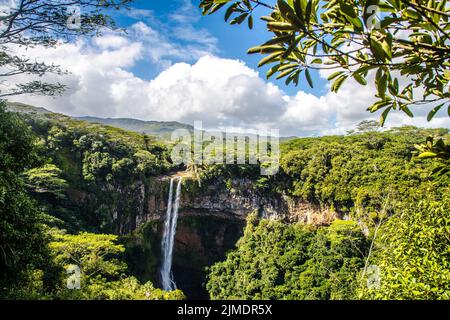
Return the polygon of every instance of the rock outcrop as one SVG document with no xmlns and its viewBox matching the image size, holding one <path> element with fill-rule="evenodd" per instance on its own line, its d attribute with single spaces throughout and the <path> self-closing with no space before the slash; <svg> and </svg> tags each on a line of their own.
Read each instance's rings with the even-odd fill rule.
<svg viewBox="0 0 450 320">
<path fill-rule="evenodd" d="M 213 184 L 206 186 L 199 186 L 195 180 L 185 179 L 183 183 L 183 188 L 179 216 L 213 216 L 223 218 L 244 220 L 252 212 L 257 211 L 262 217 L 272 219 L 281 219 L 291 222 L 301 221 L 305 223 L 317 225 L 325 225 L 341 216 L 329 208 L 325 208 L 284 195 L 263 193 L 256 189 L 252 181 L 245 179 L 233 179 L 228 185 L 223 181 L 218 180 Z M 135 210 L 126 214 L 120 214 L 125 211 L 119 206 L 113 210 L 112 218 L 115 231 L 120 234 L 126 234 L 136 229 L 147 221 L 162 220 L 166 212 L 169 177 L 159 177 L 146 183 L 138 182 L 131 186 L 117 191 L 125 198 L 135 203 Z"/>
</svg>

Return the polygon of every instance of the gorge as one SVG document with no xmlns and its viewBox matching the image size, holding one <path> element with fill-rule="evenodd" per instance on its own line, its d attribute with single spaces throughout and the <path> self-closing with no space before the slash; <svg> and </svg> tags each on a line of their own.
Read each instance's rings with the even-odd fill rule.
<svg viewBox="0 0 450 320">
<path fill-rule="evenodd" d="M 362 0 L 183 0 L 161 1 L 111 0 L 0 0 L 0 304 L 10 299 L 14 314 L 21 309 L 17 301 L 144 300 L 145 316 L 161 313 L 154 306 L 168 300 L 233 300 L 239 303 L 198 303 L 209 307 L 189 306 L 193 301 L 164 304 L 163 318 L 174 314 L 176 304 L 180 316 L 218 317 L 222 306 L 225 317 L 259 313 L 253 301 L 302 300 L 450 300 L 450 1 Z M 329 311 L 339 313 L 335 302 Z"/>
<path fill-rule="evenodd" d="M 164 175 L 146 182 L 140 181 L 116 190 L 111 187 L 106 188 L 109 192 L 120 193 L 119 199 L 128 199 L 127 206 L 139 208 L 128 213 L 120 200 L 111 210 L 118 213 L 111 222 L 112 228 L 125 239 L 127 261 L 131 271 L 144 281 L 150 280 L 164 288 L 174 288 L 169 268 L 172 259 L 172 273 L 178 286 L 189 298 L 196 299 L 209 298 L 204 285 L 206 274 L 206 268 L 224 259 L 227 252 L 235 248 L 237 242 L 243 234 L 246 219 L 253 211 L 265 218 L 296 222 L 300 221 L 314 225 L 327 225 L 337 218 L 342 217 L 339 213 L 331 211 L 329 207 L 306 202 L 294 197 L 265 193 L 255 187 L 253 182 L 247 178 L 237 178 L 227 179 L 220 177 L 202 185 L 186 172 L 178 172 L 171 175 Z M 175 213 L 176 198 L 175 189 L 182 188 L 183 192 L 179 193 L 178 221 L 175 232 L 170 235 L 172 223 L 171 212 Z M 168 253 L 173 249 L 173 257 Z M 161 242 L 162 246 L 154 245 Z M 171 238 L 173 243 L 169 245 Z"/>
<path fill-rule="evenodd" d="M 173 165 L 170 156 L 170 145 L 148 136 L 94 123 L 89 123 L 58 114 L 53 114 L 27 107 L 25 112 L 17 111 L 33 132 L 46 156 L 38 166 L 26 172 L 27 190 L 42 210 L 52 217 L 50 226 L 75 237 L 89 237 L 109 235 L 118 239 L 120 256 L 126 266 L 126 274 L 136 278 L 141 284 L 149 282 L 157 288 L 180 289 L 188 299 L 206 299 L 213 297 L 253 297 L 254 291 L 244 296 L 230 288 L 224 293 L 215 284 L 208 285 L 212 269 L 217 284 L 221 283 L 221 277 L 235 273 L 226 270 L 248 270 L 226 261 L 237 261 L 239 247 L 246 243 L 261 245 L 267 254 L 273 249 L 264 245 L 275 239 L 263 225 L 276 221 L 282 236 L 274 245 L 293 242 L 291 233 L 302 239 L 303 231 L 294 226 L 303 225 L 322 231 L 305 233 L 310 237 L 333 240 L 335 232 L 352 227 L 369 231 L 389 197 L 389 212 L 401 209 L 405 202 L 397 200 L 410 197 L 411 191 L 426 188 L 431 179 L 424 163 L 414 162 L 412 151 L 415 145 L 431 134 L 445 135 L 449 130 L 441 129 L 396 128 L 385 132 L 372 132 L 353 135 L 295 139 L 281 143 L 280 171 L 276 176 L 262 177 L 258 165 L 205 165 L 195 169 Z M 270 255 L 257 261 L 273 263 L 267 270 L 272 280 L 267 282 L 261 273 L 250 275 L 253 282 L 261 282 L 260 286 L 281 283 L 292 280 L 283 278 L 283 272 L 271 274 L 278 267 L 277 256 Z M 256 236 L 267 236 L 267 242 L 254 242 L 251 233 L 245 237 L 244 231 L 248 218 L 253 212 L 264 221 Z M 295 254 L 285 257 L 290 261 L 307 251 L 299 241 Z M 337 225 L 327 231 L 334 220 L 345 220 Z M 221 286 L 234 283 L 225 278 Z M 328 298 L 328 290 L 318 296 Z M 252 273 L 255 266 L 247 265 L 244 263 Z M 318 253 L 313 247 L 308 255 Z M 302 292 L 297 294 L 292 297 L 305 297 Z M 247 256 L 248 251 L 243 250 L 243 257 Z M 294 266 L 302 261 L 293 261 Z M 257 256 L 259 252 L 249 251 Z"/>
</svg>

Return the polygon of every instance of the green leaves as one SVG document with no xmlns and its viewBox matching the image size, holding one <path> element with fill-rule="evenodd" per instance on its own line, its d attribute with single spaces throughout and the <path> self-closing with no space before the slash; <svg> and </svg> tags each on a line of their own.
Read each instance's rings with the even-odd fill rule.
<svg viewBox="0 0 450 320">
<path fill-rule="evenodd" d="M 244 13 L 238 16 L 229 23 L 231 24 L 242 24 L 249 15 L 249 13 Z"/>
<path fill-rule="evenodd" d="M 375 243 L 376 257 L 373 263 L 377 264 L 383 272 L 383 278 L 379 290 L 374 290 L 372 298 L 392 300 L 398 299 L 402 300 L 415 299 L 431 300 L 440 299 L 447 299 L 450 295 L 450 289 L 448 285 L 450 277 L 449 263 L 448 240 L 447 234 L 450 229 L 450 221 L 448 213 L 448 208 L 450 204 L 450 200 L 447 187 L 447 195 L 444 191 L 438 192 L 414 191 L 400 207 L 398 216 L 390 218 L 382 229 L 382 235 Z"/>
<path fill-rule="evenodd" d="M 270 31 L 279 32 L 294 31 L 298 30 L 296 29 L 298 28 L 289 23 L 285 22 L 269 22 L 268 21 L 267 26 Z"/>
<path fill-rule="evenodd" d="M 248 19 L 248 25 L 249 29 L 253 29 L 253 24 L 254 24 L 253 20 L 253 16 L 251 14 Z"/>
<path fill-rule="evenodd" d="M 364 27 L 362 22 L 359 17 L 359 13 L 355 10 L 355 6 L 351 5 L 346 2 L 342 2 L 340 5 L 341 12 L 356 30 L 358 30 L 362 31 Z"/>
<path fill-rule="evenodd" d="M 43 214 L 40 207 L 34 202 L 26 191 L 21 174 L 25 169 L 33 166 L 39 159 L 37 155 L 38 148 L 35 142 L 35 138 L 28 125 L 23 122 L 17 114 L 5 111 L 5 102 L 0 100 L 0 201 L 1 221 L 0 226 L 1 248 L 8 251 L 0 260 L 0 295 L 3 300 L 9 290 L 19 289 L 24 291 L 31 287 L 25 282 L 24 276 L 29 274 L 31 268 L 45 270 L 52 267 L 47 247 L 47 238 L 42 227 Z M 19 292 L 14 292 L 16 300 Z"/>
<path fill-rule="evenodd" d="M 294 19 L 292 18 L 296 15 L 293 8 L 287 3 L 283 0 L 277 0 L 278 9 L 279 9 L 282 16 L 287 20 Z"/>
<path fill-rule="evenodd" d="M 345 74 L 341 74 L 341 75 L 337 77 L 335 81 L 333 83 L 331 87 L 331 91 L 337 93 L 342 85 L 349 76 L 350 75 Z"/>
<path fill-rule="evenodd" d="M 367 82 L 365 78 L 361 75 L 357 73 L 354 73 L 353 76 L 354 79 L 359 83 L 363 85 L 367 85 Z"/>
<path fill-rule="evenodd" d="M 341 75 L 346 71 L 338 71 L 336 72 L 335 72 L 328 77 L 328 80 L 332 80 Z"/>
<path fill-rule="evenodd" d="M 309 71 L 308 69 L 305 69 L 305 75 L 308 83 L 311 88 L 315 87 L 313 86 L 313 82 Z"/>
<path fill-rule="evenodd" d="M 203 15 L 212 14 L 216 12 L 231 2 L 233 2 L 227 9 L 224 16 L 224 20 L 232 25 L 239 25 L 247 20 L 247 24 L 249 29 L 253 29 L 254 24 L 253 15 L 252 15 L 254 7 L 252 5 L 250 1 L 246 0 L 242 1 L 222 0 L 204 0 L 200 2 L 199 6 L 202 10 Z M 231 17 L 234 15 L 234 18 Z"/>
<path fill-rule="evenodd" d="M 383 126 L 384 126 L 385 122 L 387 118 L 388 113 L 391 111 L 392 107 L 389 107 L 385 109 L 381 115 L 380 120 L 380 125 Z"/>
<path fill-rule="evenodd" d="M 67 187 L 67 183 L 64 179 L 60 178 L 62 171 L 56 166 L 52 164 L 47 164 L 42 167 L 38 168 L 34 168 L 25 172 L 25 176 L 27 181 L 27 185 L 34 193 L 39 194 L 45 194 L 59 198 L 65 198 L 64 192 Z"/>
<path fill-rule="evenodd" d="M 382 99 L 384 99 L 386 96 L 387 85 L 388 79 L 388 74 L 384 73 L 385 70 L 383 68 L 379 68 L 376 74 L 376 77 L 375 82 L 378 94 L 378 96 Z"/>
<path fill-rule="evenodd" d="M 382 37 L 378 37 L 372 34 L 370 37 L 370 48 L 375 58 L 379 61 L 383 62 L 387 62 L 391 61 L 393 53 L 392 52 L 392 35 L 388 34 Z"/>
<path fill-rule="evenodd" d="M 221 8 L 228 3 L 232 1 L 233 0 L 204 0 L 200 2 L 199 6 L 202 10 L 202 15 L 211 14 L 217 11 Z M 231 6 L 235 6 L 234 4 Z"/>
<path fill-rule="evenodd" d="M 429 152 L 424 152 L 418 155 L 420 156 L 417 157 L 422 158 L 436 158 L 437 154 L 433 152 L 431 152 L 427 151 Z"/>
<path fill-rule="evenodd" d="M 441 104 L 431 110 L 428 115 L 427 118 L 428 121 L 431 121 L 439 110 L 444 106 L 444 103 Z"/>
<path fill-rule="evenodd" d="M 383 110 L 382 121 L 386 119 L 390 111 L 399 110 L 410 117 L 414 116 L 414 108 L 426 106 L 431 109 L 427 117 L 431 121 L 442 107 L 436 109 L 436 105 L 447 104 L 450 98 L 448 87 L 450 83 L 450 44 L 448 40 L 450 27 L 450 10 L 446 6 L 447 1 L 427 1 L 406 3 L 398 0 L 369 0 L 365 1 L 343 0 L 324 1 L 318 0 L 277 0 L 275 7 L 259 5 L 258 9 L 269 11 L 261 20 L 266 21 L 267 29 L 271 34 L 270 40 L 258 48 L 252 48 L 248 53 L 259 53 L 269 56 L 259 64 L 276 63 L 280 65 L 295 63 L 299 66 L 292 69 L 292 73 L 273 66 L 266 75 L 270 77 L 278 73 L 280 78 L 287 77 L 287 82 L 295 84 L 299 74 L 305 70 L 305 80 L 312 87 L 310 69 L 313 64 L 315 69 L 330 69 L 335 71 L 333 76 L 328 80 L 333 81 L 332 91 L 337 92 L 348 77 L 352 77 L 361 86 L 373 85 L 367 82 L 369 71 L 378 70 L 375 81 L 377 104 L 367 108 L 373 112 Z M 241 23 L 250 17 L 256 7 L 246 1 L 228 1 L 202 0 L 203 6 L 208 5 L 211 12 L 215 5 L 227 3 L 229 7 L 225 14 L 227 20 L 235 13 L 234 23 Z M 253 27 L 253 21 L 249 21 L 249 27 Z M 278 48 L 264 46 L 279 45 Z M 447 106 L 450 118 L 450 106 Z"/>
<path fill-rule="evenodd" d="M 450 178 L 450 143 L 446 142 L 441 138 L 434 142 L 435 138 L 432 136 L 428 136 L 425 144 L 417 145 L 415 147 L 419 153 L 418 158 L 432 158 L 438 160 L 437 164 L 433 170 L 432 175 L 438 180 L 443 179 Z"/>
<path fill-rule="evenodd" d="M 354 298 L 354 291 L 357 274 L 357 270 L 362 266 L 363 259 L 361 255 L 367 248 L 364 236 L 355 222 L 347 221 L 334 221 L 331 226 L 314 229 L 302 224 L 286 224 L 280 221 L 259 220 L 254 213 L 248 217 L 244 234 L 235 249 L 229 253 L 226 260 L 215 264 L 208 270 L 208 274 L 206 287 L 212 299 L 325 299 L 331 297 L 338 299 L 349 299 Z M 279 274 L 286 275 L 280 278 Z M 337 281 L 340 285 L 334 285 Z"/>
<path fill-rule="evenodd" d="M 227 10 L 226 11 L 224 18 L 225 22 L 229 22 L 228 21 L 233 13 L 237 6 L 236 4 L 232 4 L 234 5 L 229 6 Z"/>
<path fill-rule="evenodd" d="M 251 48 L 246 52 L 249 54 L 253 54 L 257 53 L 266 54 L 275 52 L 279 52 L 284 51 L 283 47 L 278 45 L 262 45 L 264 46 L 259 46 Z"/>
<path fill-rule="evenodd" d="M 258 67 L 261 67 L 269 63 L 271 63 L 277 61 L 277 58 L 283 54 L 282 50 L 277 52 L 273 53 L 267 56 L 260 60 L 259 64 L 258 62 Z"/>
</svg>

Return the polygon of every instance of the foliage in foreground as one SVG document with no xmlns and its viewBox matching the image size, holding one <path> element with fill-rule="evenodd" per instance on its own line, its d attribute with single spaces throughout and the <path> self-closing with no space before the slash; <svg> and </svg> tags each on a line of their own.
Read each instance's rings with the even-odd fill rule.
<svg viewBox="0 0 450 320">
<path fill-rule="evenodd" d="M 434 199 L 429 196 L 420 195 L 413 201 L 405 204 L 403 211 L 398 215 L 391 218 L 382 228 L 380 238 L 375 240 L 375 256 L 371 263 L 377 265 L 381 270 L 380 290 L 364 290 L 361 295 L 362 298 L 391 299 L 450 299 L 450 188 L 443 191 L 442 196 Z"/>
<path fill-rule="evenodd" d="M 229 253 L 226 260 L 212 266 L 209 271 L 207 287 L 212 299 L 352 299 L 356 297 L 357 277 L 364 263 L 364 256 L 368 247 L 367 241 L 356 223 L 348 221 L 336 221 L 329 227 L 324 227 L 316 229 L 302 224 L 288 225 L 280 221 L 258 220 L 254 214 L 249 219 L 244 235 L 237 244 L 237 249 Z"/>
<path fill-rule="evenodd" d="M 80 273 L 80 289 L 73 289 L 67 288 L 67 283 L 74 279 L 76 273 L 73 268 L 71 274 L 62 277 L 61 286 L 57 293 L 57 298 L 68 299 L 85 299 L 96 300 L 100 299 L 125 300 L 165 300 L 184 299 L 183 293 L 179 291 L 166 292 L 160 289 L 155 289 L 151 282 L 142 284 L 134 277 L 126 276 L 127 265 L 119 259 L 121 253 L 125 251 L 124 247 L 116 243 L 118 237 L 114 235 L 93 234 L 84 232 L 77 235 L 66 234 L 59 231 L 53 231 L 53 240 L 50 244 L 55 263 L 67 270 L 76 265 Z"/>
<path fill-rule="evenodd" d="M 438 139 L 435 143 L 434 137 L 430 135 L 427 139 L 425 144 L 417 145 L 416 148 L 420 153 L 418 158 L 428 158 L 437 159 L 438 161 L 437 165 L 433 170 L 433 175 L 439 179 L 444 178 L 450 178 L 450 142 L 446 142 L 442 139 Z"/>
<path fill-rule="evenodd" d="M 234 0 L 201 0 L 200 5 L 204 14 L 213 14 L 226 5 L 225 21 L 231 20 L 231 24 L 240 24 L 247 20 L 249 27 L 253 28 L 253 16 L 255 8 L 266 11 L 267 15 L 262 17 L 272 37 L 262 44 L 249 50 L 250 54 L 258 53 L 266 55 L 257 66 L 273 65 L 267 73 L 267 78 L 277 74 L 277 79 L 286 78 L 286 84 L 298 84 L 302 73 L 311 87 L 314 86 L 310 70 L 330 70 L 329 80 L 334 82 L 330 89 L 336 93 L 346 80 L 351 79 L 364 86 L 373 79 L 378 101 L 367 109 L 371 112 L 378 112 L 382 110 L 381 117 L 382 125 L 391 110 L 399 110 L 411 117 L 415 116 L 411 107 L 419 108 L 425 106 L 429 108 L 428 120 L 432 119 L 440 109 L 450 111 L 448 84 L 450 80 L 449 9 L 446 0 L 420 1 L 364 0 L 278 0 L 275 5 L 272 1 Z"/>
<path fill-rule="evenodd" d="M 62 225 L 63 222 L 42 212 L 26 190 L 26 181 L 32 193 L 45 194 L 53 199 L 64 198 L 65 180 L 59 178 L 61 171 L 54 165 L 48 164 L 37 169 L 34 167 L 43 161 L 38 157 L 39 150 L 35 143 L 35 138 L 30 130 L 15 114 L 6 112 L 2 102 L 0 108 L 0 299 L 181 299 L 185 297 L 181 291 L 167 292 L 154 288 L 150 282 L 142 284 L 135 278 L 127 275 L 127 265 L 120 259 L 124 249 L 122 245 L 116 244 L 117 236 L 100 234 L 84 233 L 73 235 L 49 226 Z M 69 289 L 67 279 L 75 275 L 66 273 L 66 269 L 72 264 L 72 271 L 79 270 L 80 288 Z"/>
<path fill-rule="evenodd" d="M 427 189 L 428 194 L 416 192 L 404 202 L 402 208 L 395 214 L 379 222 L 381 226 L 377 233 L 372 231 L 368 237 L 362 234 L 361 229 L 357 222 L 347 221 L 336 221 L 329 226 L 316 229 L 300 224 L 291 225 L 278 221 L 262 220 L 258 222 L 254 216 L 250 218 L 244 235 L 239 241 L 236 249 L 227 255 L 227 259 L 212 266 L 209 270 L 207 287 L 212 299 L 398 299 L 420 299 L 429 300 L 450 298 L 450 192 L 449 188 L 433 193 Z"/>
<path fill-rule="evenodd" d="M 46 262 L 49 258 L 49 252 L 46 244 L 48 240 L 43 230 L 42 225 L 44 215 L 37 208 L 35 203 L 27 194 L 24 183 L 20 176 L 21 172 L 33 166 L 36 162 L 37 158 L 33 148 L 34 138 L 26 126 L 16 115 L 5 112 L 4 105 L 0 103 L 0 297 L 6 294 L 9 289 L 23 286 L 28 280 L 28 273 L 35 268 L 46 268 Z M 47 281 L 44 285 L 48 285 Z"/>
</svg>

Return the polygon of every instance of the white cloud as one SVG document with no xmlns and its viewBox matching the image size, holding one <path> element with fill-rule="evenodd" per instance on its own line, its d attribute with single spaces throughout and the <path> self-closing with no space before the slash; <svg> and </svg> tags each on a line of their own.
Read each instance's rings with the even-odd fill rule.
<svg viewBox="0 0 450 320">
<path fill-rule="evenodd" d="M 283 93 L 279 88 L 260 79 L 255 71 L 249 68 L 242 62 L 236 60 L 222 59 L 209 55 L 202 57 L 195 64 L 177 63 L 160 73 L 155 79 L 148 81 L 139 78 L 126 70 L 141 57 L 143 49 L 141 43 L 123 42 L 125 47 L 105 46 L 102 41 L 90 44 L 80 41 L 73 44 L 65 44 L 53 49 L 31 49 L 29 55 L 42 58 L 46 57 L 68 69 L 71 73 L 63 78 L 70 88 L 62 97 L 53 98 L 36 96 L 32 97 L 23 96 L 16 99 L 27 103 L 41 105 L 53 110 L 73 115 L 94 115 L 106 117 L 132 117 L 151 120 L 176 120 L 191 123 L 195 120 L 203 120 L 205 127 L 214 128 L 234 126 L 248 128 L 265 125 L 276 125 L 276 120 L 284 113 L 286 105 Z M 54 76 L 45 76 L 52 81 L 59 80 Z M 15 81 L 24 81 L 23 77 Z"/>
<path fill-rule="evenodd" d="M 211 56 L 203 56 L 194 65 L 177 64 L 162 73 L 149 84 L 150 105 L 158 109 L 160 117 L 166 119 L 175 118 L 179 120 L 190 122 L 201 119 L 208 128 L 234 126 L 249 127 L 271 123 L 278 117 L 282 115 L 284 102 L 281 90 L 274 86 L 266 83 L 258 77 L 257 73 L 247 67 L 241 61 L 222 59 Z"/>
<path fill-rule="evenodd" d="M 155 13 L 151 10 L 145 9 L 129 8 L 125 13 L 128 17 L 138 20 L 147 19 L 155 19 L 154 14 Z"/>
<path fill-rule="evenodd" d="M 117 35 L 108 35 L 106 36 L 94 38 L 94 43 L 101 49 L 114 49 L 122 47 L 124 47 L 129 44 L 129 40 L 124 37 Z"/>
<path fill-rule="evenodd" d="M 0 0 L 0 13 L 4 14 L 8 14 L 12 8 L 18 7 L 17 6 L 17 0 Z"/>
<path fill-rule="evenodd" d="M 90 41 L 80 40 L 74 43 L 62 44 L 56 48 L 46 49 L 37 47 L 25 51 L 21 48 L 15 48 L 16 52 L 29 56 L 34 59 L 55 62 L 71 72 L 65 76 L 46 75 L 45 80 L 66 83 L 69 88 L 62 97 L 19 96 L 15 100 L 45 107 L 51 110 L 77 116 L 86 115 L 106 117 L 129 117 L 147 120 L 181 121 L 192 124 L 196 120 L 202 120 L 205 128 L 218 129 L 233 128 L 238 132 L 265 127 L 280 129 L 282 135 L 305 135 L 340 134 L 355 127 L 358 122 L 365 119 L 377 119 L 380 114 L 372 115 L 365 109 L 374 102 L 374 90 L 372 85 L 363 87 L 350 78 L 337 94 L 331 92 L 329 86 L 325 95 L 317 96 L 300 91 L 295 96 L 287 96 L 279 87 L 260 78 L 257 72 L 240 61 L 217 57 L 217 40 L 205 30 L 194 29 L 194 25 L 199 15 L 193 15 L 190 1 L 185 1 L 181 10 L 169 16 L 173 29 L 154 18 L 152 11 L 133 11 L 130 16 L 147 20 L 137 22 L 130 27 L 127 34 L 109 33 Z M 444 109 L 430 124 L 426 120 L 426 112 L 429 108 L 423 110 L 415 110 L 418 115 L 413 120 L 397 112 L 392 112 L 386 125 L 393 126 L 408 124 L 420 126 L 450 126 Z M 137 68 L 142 70 L 142 61 L 162 71 L 152 79 L 142 79 L 131 71 Z M 10 79 L 11 83 L 29 80 L 25 75 Z"/>
<path fill-rule="evenodd" d="M 287 97 L 287 110 L 280 119 L 285 126 L 285 130 L 288 129 L 290 134 L 296 134 L 299 130 L 305 132 L 313 132 L 320 131 L 324 128 L 328 127 L 334 123 L 333 116 L 335 109 L 333 105 L 328 104 L 326 97 L 317 97 L 311 94 L 308 94 L 301 91 L 294 97 Z"/>
<path fill-rule="evenodd" d="M 176 11 L 156 17 L 152 10 L 148 10 L 132 8 L 126 12 L 127 16 L 137 20 L 129 29 L 129 36 L 144 43 L 146 49 L 146 56 L 153 64 L 157 64 L 161 67 L 167 67 L 176 62 L 192 62 L 207 54 L 216 54 L 219 52 L 218 45 L 218 40 L 208 30 L 197 25 L 201 17 L 198 13 L 198 8 L 193 5 L 190 0 L 180 0 L 177 7 Z"/>
<path fill-rule="evenodd" d="M 145 56 L 146 50 L 143 42 L 108 35 L 103 39 L 97 39 L 90 43 L 80 41 L 70 44 L 64 44 L 53 49 L 36 48 L 29 50 L 28 55 L 42 58 L 60 64 L 71 72 L 63 81 L 71 88 L 61 97 L 54 98 L 42 97 L 19 97 L 19 101 L 46 107 L 52 110 L 78 116 L 83 115 L 91 115 L 105 117 L 131 117 L 146 120 L 180 121 L 192 124 L 196 120 L 202 120 L 205 128 L 216 129 L 234 128 L 240 131 L 264 127 L 279 128 L 282 135 L 338 134 L 352 128 L 361 120 L 378 116 L 371 115 L 365 110 L 373 100 L 373 91 L 370 86 L 362 87 L 351 80 L 345 83 L 338 94 L 329 92 L 320 97 L 300 91 L 294 96 L 286 96 L 280 88 L 261 79 L 256 71 L 248 67 L 242 61 L 219 58 L 212 55 L 205 55 L 192 64 L 184 63 L 173 64 L 153 79 L 148 81 L 140 78 L 127 70 Z M 413 124 L 423 126 L 428 124 L 423 116 L 411 120 L 397 113 L 392 113 L 389 125 Z M 430 125 L 439 126 L 448 126 L 448 119 L 442 115 Z M 54 75 L 49 80 L 57 80 Z"/>
</svg>

